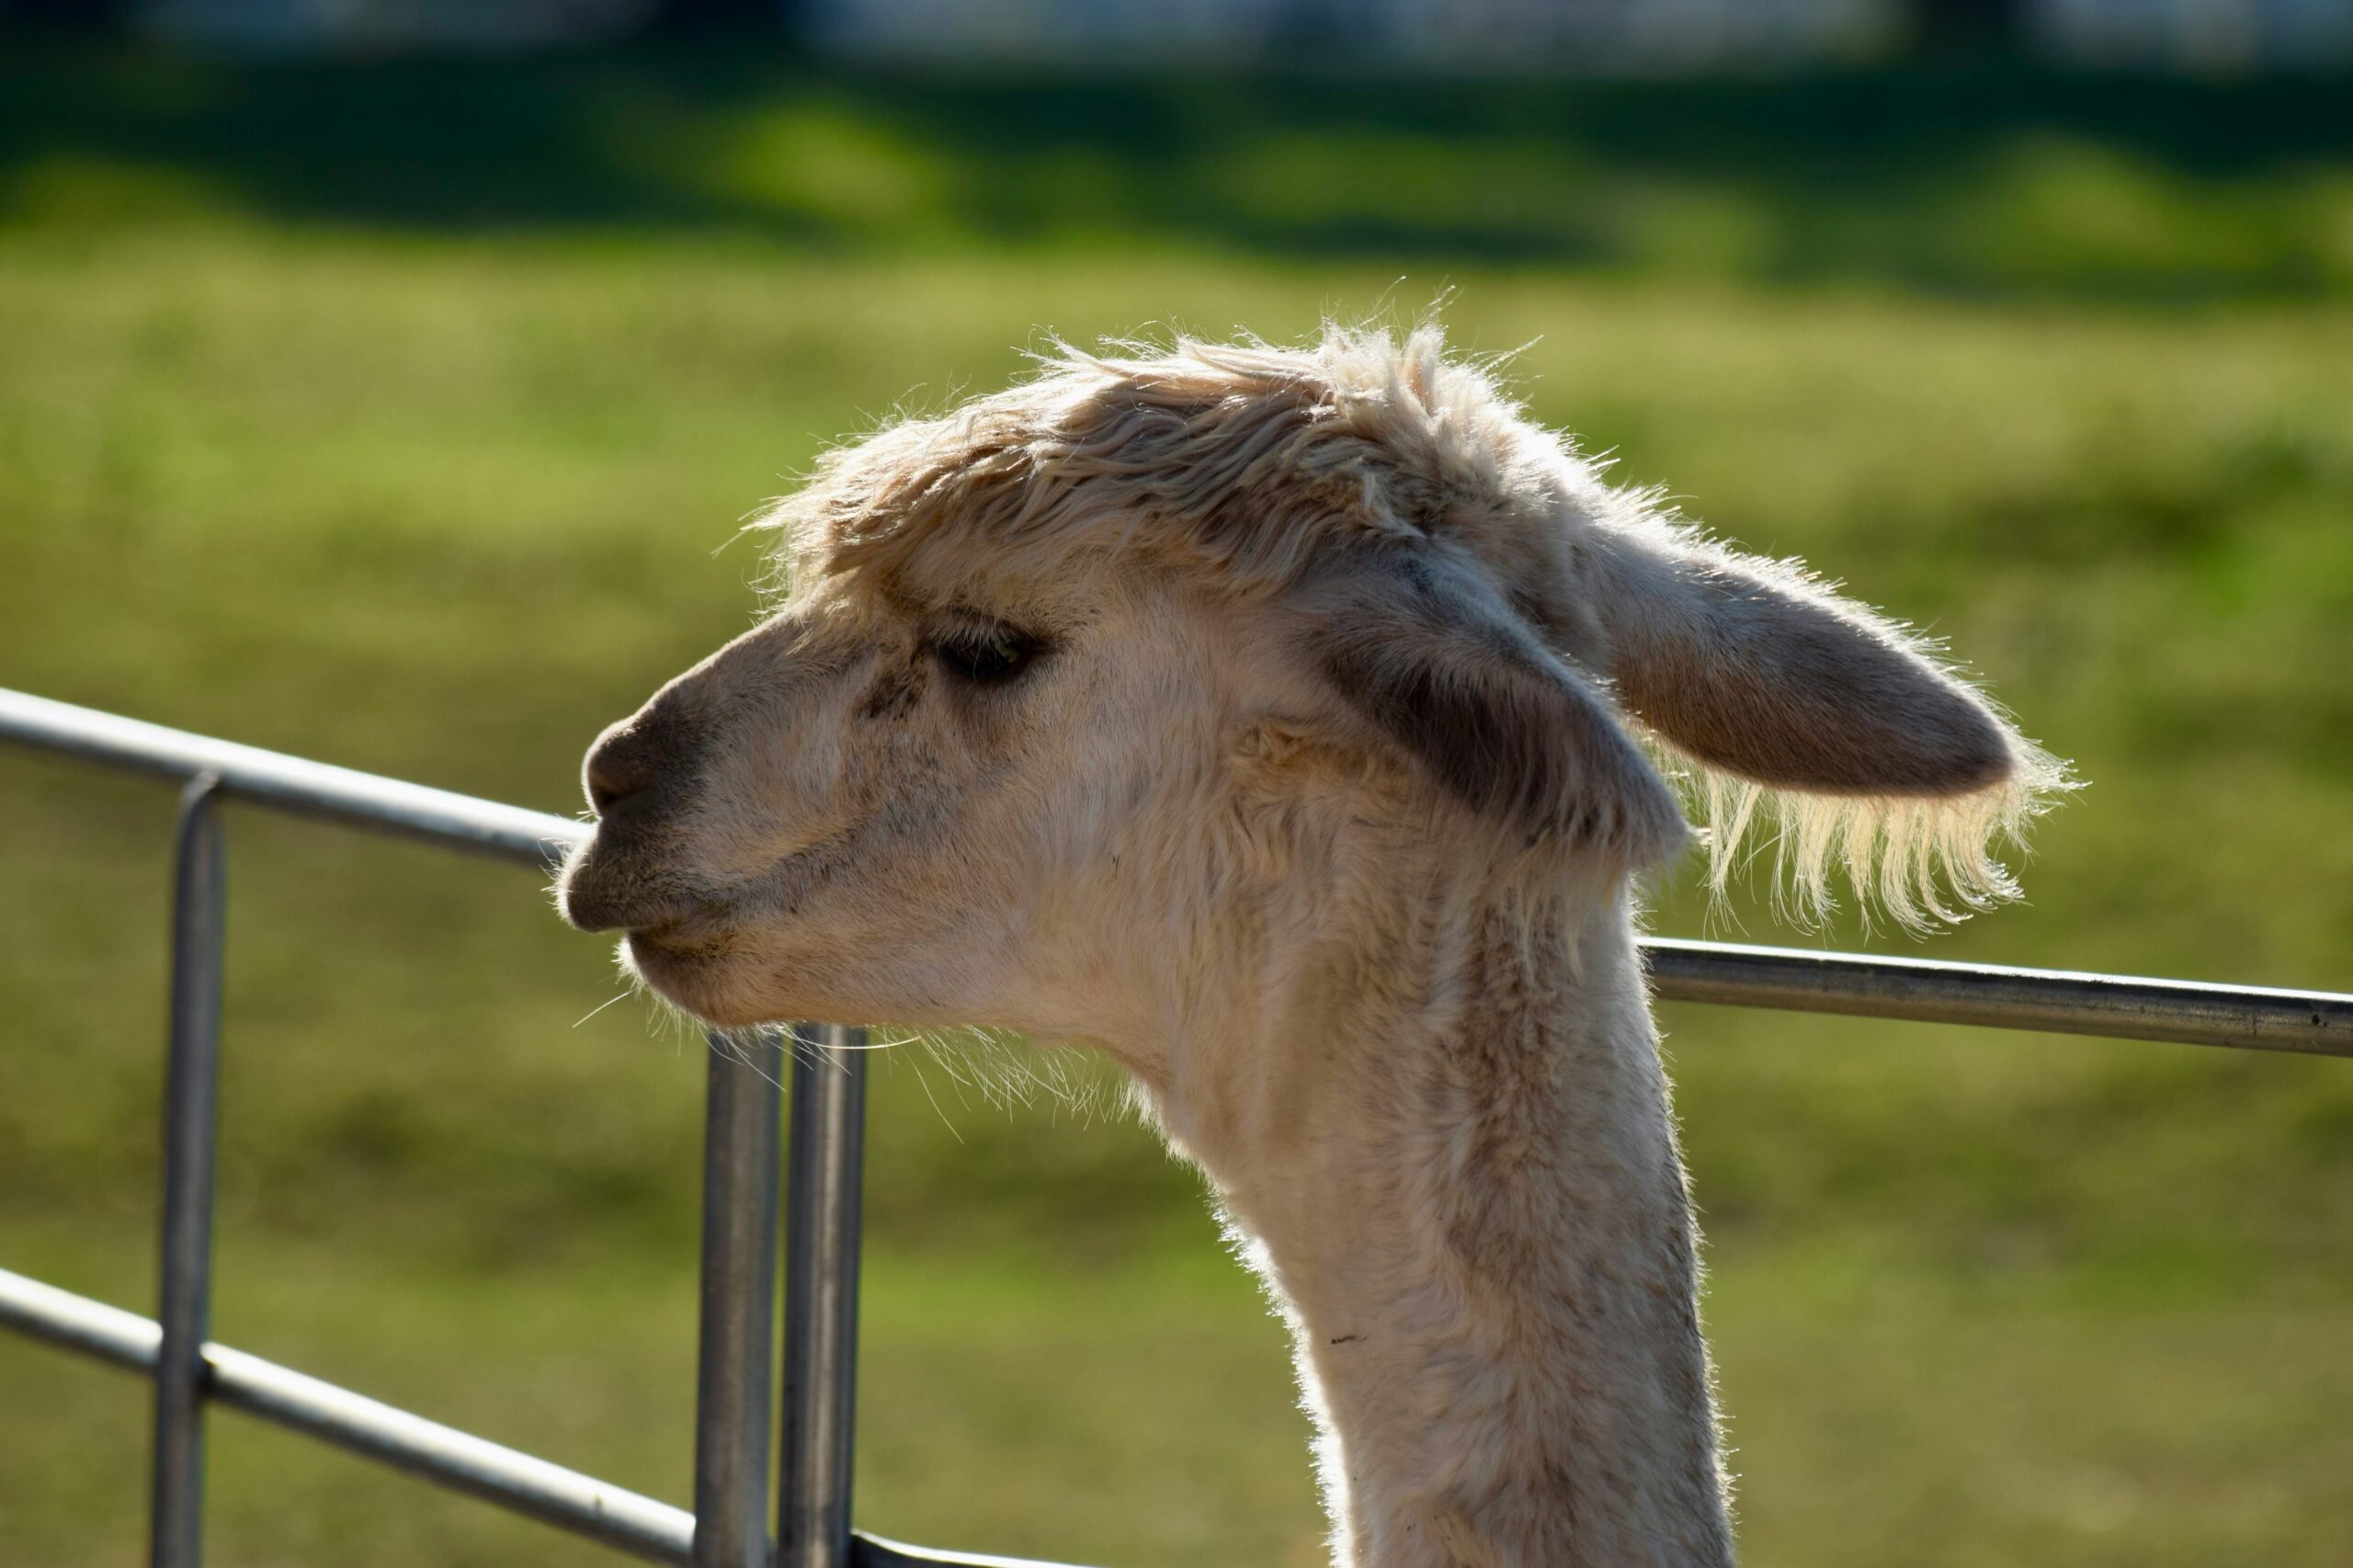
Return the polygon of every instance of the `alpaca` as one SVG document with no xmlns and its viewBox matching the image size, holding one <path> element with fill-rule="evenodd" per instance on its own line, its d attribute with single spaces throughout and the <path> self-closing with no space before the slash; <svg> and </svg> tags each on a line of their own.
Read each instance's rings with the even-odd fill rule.
<svg viewBox="0 0 2353 1568">
<path fill-rule="evenodd" d="M 1638 882 L 1691 838 L 1675 783 L 1704 810 L 1718 885 L 1746 832 L 1776 818 L 1785 881 L 1802 914 L 1826 906 L 1834 870 L 1897 921 L 1926 925 L 2015 892 L 1990 850 L 2063 782 L 2061 772 L 1914 638 L 1790 567 L 1735 554 L 1602 474 L 1425 328 L 1405 335 L 1333 329 L 1309 347 L 1058 347 L 1026 383 L 834 450 L 801 492 L 775 505 L 780 602 L 762 623 L 674 680 L 597 742 L 584 770 L 598 826 L 563 875 L 563 911 L 583 930 L 624 930 L 623 960 L 660 995 L 719 1026 L 814 1017 L 995 1026 L 1102 1049 L 1125 1068 L 1172 1147 L 1199 1166 L 1291 1328 L 1337 1564 L 1351 1568 L 1730 1563 L 1727 1483 L 1696 1298 L 1695 1233 L 1634 934 Z"/>
</svg>

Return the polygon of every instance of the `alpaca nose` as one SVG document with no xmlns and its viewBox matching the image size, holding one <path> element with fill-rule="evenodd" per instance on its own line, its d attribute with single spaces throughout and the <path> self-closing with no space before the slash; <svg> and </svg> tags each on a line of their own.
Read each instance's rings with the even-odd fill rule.
<svg viewBox="0 0 2353 1568">
<path fill-rule="evenodd" d="M 593 811 L 603 819 L 632 798 L 646 796 L 681 762 L 683 734 L 673 705 L 658 700 L 638 713 L 608 728 L 590 748 L 584 762 L 584 786 Z"/>
</svg>

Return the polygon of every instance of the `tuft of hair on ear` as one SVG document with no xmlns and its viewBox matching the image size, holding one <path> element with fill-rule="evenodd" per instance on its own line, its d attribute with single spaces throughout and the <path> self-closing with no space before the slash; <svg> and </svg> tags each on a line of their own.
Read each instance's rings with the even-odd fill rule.
<svg viewBox="0 0 2353 1568">
<path fill-rule="evenodd" d="M 2002 858 L 2028 852 L 2027 833 L 2033 821 L 2079 785 L 2063 762 L 2010 731 L 2011 767 L 2006 777 L 1971 792 L 1941 796 L 1830 794 L 1762 785 L 1695 762 L 1651 736 L 1646 744 L 1685 799 L 1707 848 L 1706 882 L 1713 909 L 1725 908 L 1734 877 L 1760 858 L 1769 857 L 1773 915 L 1802 928 L 1819 929 L 1840 909 L 1837 883 L 1844 882 L 1867 931 L 1877 915 L 1915 937 L 2022 897 L 2016 877 Z"/>
<path fill-rule="evenodd" d="M 2024 736 L 1933 640 L 1841 593 L 1795 562 L 1761 559 L 1709 538 L 1643 496 L 1629 496 L 1592 536 L 1595 579 L 1612 641 L 1608 662 L 1618 699 L 1683 793 L 1709 844 L 1708 886 L 1720 911 L 1735 871 L 1769 851 L 1775 916 L 1817 927 L 1839 906 L 1834 884 L 1844 882 L 1867 926 L 1876 915 L 1916 935 L 2021 896 L 2003 856 L 2024 849 L 2028 825 L 2075 785 L 2063 765 Z"/>
</svg>

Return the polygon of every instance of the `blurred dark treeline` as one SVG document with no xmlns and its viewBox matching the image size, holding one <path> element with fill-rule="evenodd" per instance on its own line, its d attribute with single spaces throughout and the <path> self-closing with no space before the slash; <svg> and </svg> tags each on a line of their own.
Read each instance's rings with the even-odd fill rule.
<svg viewBox="0 0 2353 1568">
<path fill-rule="evenodd" d="M 1079 8 L 1041 0 L 0 0 L 0 27 L 86 35 L 137 34 L 200 48 L 285 53 L 540 48 L 729 35 L 780 53 L 841 61 L 1199 64 L 1483 71 L 1520 74 L 1755 74 L 1819 64 L 1880 66 L 1913 62 L 2008 57 L 2065 65 L 2216 72 L 2339 67 L 2353 60 L 2353 0 L 1681 0 L 1670 6 L 1653 0 L 1101 0 Z"/>
<path fill-rule="evenodd" d="M 222 59 L 101 43 L 34 45 L 0 62 L 0 217 L 120 230 L 192 203 L 288 223 L 463 234 L 635 231 L 733 236 L 847 256 L 973 245 L 1081 255 L 1175 245 L 1319 264 L 1535 266 L 1769 284 L 1889 283 L 1960 298 L 2040 297 L 2154 303 L 2334 296 L 2348 283 L 2327 193 L 2353 139 L 2340 79 L 2316 75 L 2236 80 L 2077 74 L 2003 59 L 1670 81 L 1422 80 L 1410 92 L 1367 93 L 1331 76 L 1022 70 L 840 72 L 710 39 L 509 58 Z"/>
</svg>

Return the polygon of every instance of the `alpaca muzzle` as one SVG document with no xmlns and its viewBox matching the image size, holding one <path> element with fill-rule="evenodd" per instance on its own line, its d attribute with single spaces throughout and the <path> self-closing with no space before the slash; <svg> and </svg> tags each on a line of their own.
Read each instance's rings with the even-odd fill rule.
<svg viewBox="0 0 2353 1568">
<path fill-rule="evenodd" d="M 636 795 L 602 817 L 592 838 L 573 852 L 560 874 L 557 890 L 560 909 L 567 922 L 583 931 L 642 930 L 684 925 L 703 903 L 679 871 L 680 834 L 664 805 L 648 792 Z"/>
</svg>

